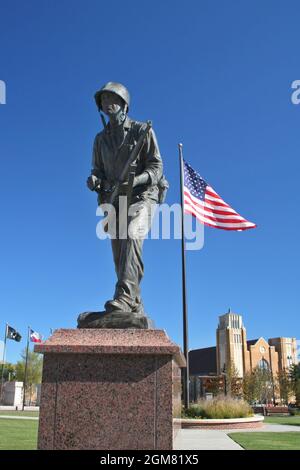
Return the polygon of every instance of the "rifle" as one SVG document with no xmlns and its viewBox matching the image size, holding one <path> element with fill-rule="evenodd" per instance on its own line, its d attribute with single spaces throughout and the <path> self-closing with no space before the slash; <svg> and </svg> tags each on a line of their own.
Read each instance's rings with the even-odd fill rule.
<svg viewBox="0 0 300 470">
<path fill-rule="evenodd" d="M 148 133 L 152 126 L 152 121 L 147 121 L 146 128 L 142 132 L 125 165 L 120 176 L 119 182 L 113 187 L 108 203 L 114 205 L 116 199 L 119 195 L 121 186 L 125 183 L 126 187 L 127 205 L 127 215 L 131 199 L 134 180 L 136 170 L 137 166 L 136 161 L 139 153 L 144 143 L 144 141 Z M 104 230 L 106 232 L 108 228 L 108 223 L 109 222 L 105 221 Z"/>
</svg>

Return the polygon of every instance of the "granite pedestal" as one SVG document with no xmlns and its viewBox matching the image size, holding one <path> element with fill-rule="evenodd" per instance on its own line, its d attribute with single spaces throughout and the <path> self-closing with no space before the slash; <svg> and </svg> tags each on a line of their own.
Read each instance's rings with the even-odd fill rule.
<svg viewBox="0 0 300 470">
<path fill-rule="evenodd" d="M 38 443 L 38 449 L 59 449 L 136 450 L 168 450 L 172 448 L 180 417 L 181 399 L 181 379 L 180 368 L 185 366 L 185 360 L 178 346 L 171 342 L 163 330 L 121 329 L 59 329 L 46 342 L 35 346 L 35 352 L 44 353 Z"/>
</svg>

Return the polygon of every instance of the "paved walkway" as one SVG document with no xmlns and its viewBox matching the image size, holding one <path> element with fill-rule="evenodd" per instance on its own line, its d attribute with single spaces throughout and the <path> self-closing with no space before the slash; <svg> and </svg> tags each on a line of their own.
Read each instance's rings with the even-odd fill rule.
<svg viewBox="0 0 300 470">
<path fill-rule="evenodd" d="M 177 439 L 175 441 L 174 449 L 177 450 L 244 450 L 240 446 L 229 437 L 227 435 L 224 431 L 213 430 L 187 429 L 183 429 L 179 431 Z"/>
<path fill-rule="evenodd" d="M 227 434 L 238 432 L 300 432 L 300 426 L 273 424 L 264 424 L 263 427 L 255 429 L 243 429 L 221 430 L 186 429 L 181 429 L 175 442 L 175 450 L 243 450 L 243 448 L 231 439 Z"/>
<path fill-rule="evenodd" d="M 19 407 L 13 406 L 7 406 L 1 405 L 0 407 L 0 411 L 39 411 L 39 407 L 35 406 L 26 406 L 25 405 L 24 410 L 22 410 L 22 406 L 17 406 Z"/>
<path fill-rule="evenodd" d="M 20 416 L 14 415 L 16 416 L 10 415 L 0 415 L 0 419 L 10 419 L 33 420 L 39 420 L 39 417 L 22 416 Z"/>
</svg>

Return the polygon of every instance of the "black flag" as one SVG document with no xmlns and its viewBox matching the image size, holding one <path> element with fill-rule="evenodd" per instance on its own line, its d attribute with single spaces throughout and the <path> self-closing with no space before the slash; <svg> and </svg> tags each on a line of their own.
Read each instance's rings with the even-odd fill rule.
<svg viewBox="0 0 300 470">
<path fill-rule="evenodd" d="M 16 330 L 8 325 L 7 328 L 7 338 L 15 341 L 20 342 L 22 337 Z"/>
</svg>

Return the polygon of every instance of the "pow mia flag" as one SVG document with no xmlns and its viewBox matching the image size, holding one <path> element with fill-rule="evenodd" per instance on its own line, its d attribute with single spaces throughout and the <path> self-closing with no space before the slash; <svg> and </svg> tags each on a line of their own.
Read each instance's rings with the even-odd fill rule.
<svg viewBox="0 0 300 470">
<path fill-rule="evenodd" d="M 22 337 L 15 329 L 8 325 L 7 326 L 7 332 L 6 336 L 7 338 L 15 341 L 20 342 Z"/>
</svg>

